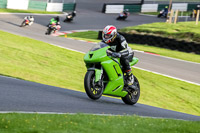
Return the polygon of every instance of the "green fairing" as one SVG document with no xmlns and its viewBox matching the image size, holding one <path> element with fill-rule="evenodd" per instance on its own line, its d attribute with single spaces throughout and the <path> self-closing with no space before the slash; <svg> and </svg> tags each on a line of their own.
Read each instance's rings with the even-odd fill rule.
<svg viewBox="0 0 200 133">
<path fill-rule="evenodd" d="M 57 22 L 53 17 L 50 21 L 50 24 L 54 23 L 58 23 Z"/>
<path fill-rule="evenodd" d="M 117 64 L 121 61 L 117 58 L 113 58 L 109 56 L 108 57 L 106 52 L 109 47 L 109 46 L 92 51 L 89 51 L 84 57 L 84 61 L 86 64 L 86 66 L 90 71 L 92 67 L 95 71 L 95 82 L 97 82 L 101 79 L 101 75 L 103 72 L 103 70 L 105 71 L 108 77 L 107 85 L 106 86 L 103 92 L 103 94 L 108 95 L 123 97 L 124 97 L 127 95 L 127 91 L 123 90 L 124 84 L 123 73 L 120 67 L 121 65 Z M 138 58 L 134 57 L 132 61 L 130 64 L 131 66 L 137 63 L 138 62 Z M 95 69 L 94 64 L 99 64 L 101 65 L 103 69 L 102 71 L 100 68 L 96 68 Z"/>
</svg>

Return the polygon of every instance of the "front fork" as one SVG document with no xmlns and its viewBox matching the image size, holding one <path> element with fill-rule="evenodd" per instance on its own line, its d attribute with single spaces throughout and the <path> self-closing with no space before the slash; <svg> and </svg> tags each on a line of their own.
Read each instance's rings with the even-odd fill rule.
<svg viewBox="0 0 200 133">
<path fill-rule="evenodd" d="M 101 82 L 103 73 L 103 69 L 101 66 L 101 69 L 93 68 L 89 68 L 88 71 L 94 71 L 95 73 L 95 83 L 97 83 L 97 85 L 101 86 Z"/>
<path fill-rule="evenodd" d="M 95 82 L 97 82 L 101 80 L 103 73 L 103 68 L 101 66 L 101 69 L 96 69 L 95 67 Z"/>
</svg>

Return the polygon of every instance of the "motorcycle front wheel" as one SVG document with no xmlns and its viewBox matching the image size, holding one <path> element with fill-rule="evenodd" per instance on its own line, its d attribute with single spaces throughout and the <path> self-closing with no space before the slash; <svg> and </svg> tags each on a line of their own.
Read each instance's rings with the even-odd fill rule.
<svg viewBox="0 0 200 133">
<path fill-rule="evenodd" d="M 157 16 L 159 19 L 162 15 L 163 14 L 158 14 Z"/>
<path fill-rule="evenodd" d="M 86 93 L 88 96 L 90 98 L 94 100 L 96 100 L 100 98 L 102 95 L 104 86 L 103 88 L 103 83 L 101 80 L 100 83 L 95 83 L 95 72 L 93 71 L 88 71 L 85 76 L 84 81 L 84 85 Z"/>
<path fill-rule="evenodd" d="M 21 27 L 25 27 L 26 25 L 25 21 L 24 20 L 20 26 Z"/>
<path fill-rule="evenodd" d="M 136 104 L 139 99 L 140 95 L 140 87 L 138 79 L 134 76 L 134 84 L 137 88 L 137 90 L 133 90 L 129 89 L 128 92 L 128 94 L 124 97 L 121 98 L 125 104 L 127 104 L 131 105 Z"/>
</svg>

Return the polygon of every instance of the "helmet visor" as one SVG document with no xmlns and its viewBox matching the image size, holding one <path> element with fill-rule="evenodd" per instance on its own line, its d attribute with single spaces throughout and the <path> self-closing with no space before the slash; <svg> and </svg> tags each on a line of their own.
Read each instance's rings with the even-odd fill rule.
<svg viewBox="0 0 200 133">
<path fill-rule="evenodd" d="M 107 39 L 109 39 L 113 36 L 109 34 L 108 34 L 104 34 L 104 38 Z"/>
</svg>

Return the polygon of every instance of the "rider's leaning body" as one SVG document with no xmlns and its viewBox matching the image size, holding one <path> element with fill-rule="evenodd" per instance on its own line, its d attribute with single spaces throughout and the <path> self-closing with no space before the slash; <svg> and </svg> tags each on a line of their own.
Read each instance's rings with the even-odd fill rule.
<svg viewBox="0 0 200 133">
<path fill-rule="evenodd" d="M 102 35 L 103 40 L 101 41 L 109 45 L 112 52 L 112 56 L 116 58 L 120 58 L 120 62 L 123 67 L 123 72 L 126 73 L 126 74 L 128 78 L 128 85 L 132 85 L 134 81 L 134 77 L 133 76 L 131 67 L 129 63 L 130 62 L 130 58 L 132 59 L 134 54 L 130 47 L 128 47 L 128 43 L 127 43 L 125 38 L 117 32 L 117 31 L 116 27 L 112 25 L 109 25 L 104 28 Z"/>
<path fill-rule="evenodd" d="M 26 16 L 25 15 L 24 20 L 28 19 L 29 21 L 29 25 L 32 25 L 34 21 L 34 17 L 32 15 L 30 16 Z"/>
<path fill-rule="evenodd" d="M 57 16 L 51 19 L 49 24 L 52 25 L 53 24 L 60 25 L 59 18 L 59 16 Z"/>
</svg>

